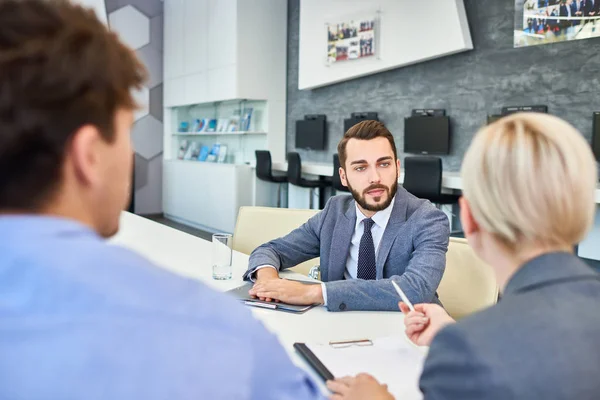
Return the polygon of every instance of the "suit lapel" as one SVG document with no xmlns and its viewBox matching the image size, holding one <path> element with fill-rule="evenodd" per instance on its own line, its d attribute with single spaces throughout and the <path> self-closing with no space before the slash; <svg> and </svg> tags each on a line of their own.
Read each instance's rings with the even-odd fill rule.
<svg viewBox="0 0 600 400">
<path fill-rule="evenodd" d="M 344 273 L 349 250 L 356 223 L 356 213 L 354 201 L 350 201 L 346 211 L 336 222 L 332 238 L 329 267 L 326 276 L 322 276 L 324 281 L 344 280 Z"/>
<path fill-rule="evenodd" d="M 387 225 L 380 243 L 376 264 L 377 271 L 376 274 L 376 279 L 383 279 L 383 272 L 385 263 L 402 224 L 406 221 L 407 203 L 407 193 L 404 188 L 399 187 L 395 197 L 394 207 L 393 208 Z"/>
</svg>

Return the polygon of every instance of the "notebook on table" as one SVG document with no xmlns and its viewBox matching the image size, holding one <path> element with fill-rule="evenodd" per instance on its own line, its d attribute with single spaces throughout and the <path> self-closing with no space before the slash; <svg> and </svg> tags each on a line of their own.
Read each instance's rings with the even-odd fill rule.
<svg viewBox="0 0 600 400">
<path fill-rule="evenodd" d="M 355 376 L 361 373 L 367 373 L 374 376 L 380 383 L 388 385 L 388 389 L 395 398 L 404 400 L 423 399 L 418 384 L 426 354 L 426 348 L 420 348 L 412 344 L 405 337 L 388 337 L 371 340 L 365 339 L 357 341 L 341 342 L 332 342 L 325 344 L 294 343 L 294 348 L 316 372 L 322 379 L 326 380 L 348 376 Z"/>
<path fill-rule="evenodd" d="M 278 302 L 280 303 L 263 301 L 251 297 L 248 292 L 252 288 L 253 284 L 252 282 L 247 282 L 246 284 L 226 292 L 241 301 L 245 304 L 250 306 L 279 311 L 294 313 L 303 313 L 316 306 L 318 304 L 306 305 L 294 305 Z M 306 284 L 319 284 L 319 282 L 297 281 Z"/>
</svg>

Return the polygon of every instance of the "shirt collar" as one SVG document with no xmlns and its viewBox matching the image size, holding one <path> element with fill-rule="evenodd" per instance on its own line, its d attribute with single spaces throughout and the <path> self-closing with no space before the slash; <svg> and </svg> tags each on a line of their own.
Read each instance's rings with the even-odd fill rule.
<svg viewBox="0 0 600 400">
<path fill-rule="evenodd" d="M 62 217 L 36 214 L 14 214 L 12 215 L 0 215 L 0 238 L 5 239 L 26 236 L 32 238 L 37 236 L 81 234 L 96 236 L 98 237 L 97 233 L 88 227 L 76 220 Z"/>
<path fill-rule="evenodd" d="M 385 228 L 390 218 L 391 214 L 395 201 L 395 196 L 391 202 L 389 206 L 383 210 L 376 212 L 371 218 L 377 226 L 382 227 L 380 228 Z M 355 200 L 356 222 L 355 227 L 358 227 L 363 220 L 367 218 L 362 212 L 359 208 Z"/>
</svg>

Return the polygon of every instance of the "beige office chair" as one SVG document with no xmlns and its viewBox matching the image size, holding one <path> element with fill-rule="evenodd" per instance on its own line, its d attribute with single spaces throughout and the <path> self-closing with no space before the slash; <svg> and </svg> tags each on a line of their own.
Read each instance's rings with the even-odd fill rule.
<svg viewBox="0 0 600 400">
<path fill-rule="evenodd" d="M 449 314 L 455 319 L 459 319 L 492 305 L 498 301 L 498 288 L 494 273 L 491 267 L 478 258 L 465 239 L 451 237 L 448 250 L 445 271 L 437 292 L 440 300 Z"/>
<path fill-rule="evenodd" d="M 250 254 L 257 247 L 271 240 L 283 236 L 302 225 L 320 210 L 302 209 L 270 208 L 268 207 L 240 207 L 234 233 L 232 246 L 234 250 L 238 251 L 245 254 Z M 312 267 L 319 264 L 319 257 L 300 264 L 290 270 L 307 275 Z"/>
</svg>

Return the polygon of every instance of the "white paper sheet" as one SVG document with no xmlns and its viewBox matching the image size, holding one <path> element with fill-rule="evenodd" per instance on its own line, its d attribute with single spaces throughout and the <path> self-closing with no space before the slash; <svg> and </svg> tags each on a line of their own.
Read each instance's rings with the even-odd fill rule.
<svg viewBox="0 0 600 400">
<path fill-rule="evenodd" d="M 354 376 L 363 372 L 372 375 L 381 383 L 387 384 L 390 392 L 398 399 L 407 400 L 422 399 L 422 395 L 418 387 L 418 382 L 426 355 L 427 348 L 419 348 L 411 344 L 404 337 L 387 337 L 373 340 L 373 346 L 352 346 L 341 348 L 334 348 L 326 344 L 306 344 L 309 348 L 331 372 L 335 377 Z"/>
</svg>

